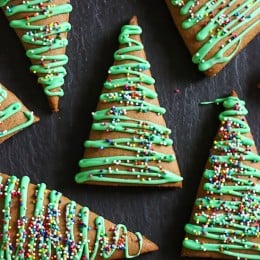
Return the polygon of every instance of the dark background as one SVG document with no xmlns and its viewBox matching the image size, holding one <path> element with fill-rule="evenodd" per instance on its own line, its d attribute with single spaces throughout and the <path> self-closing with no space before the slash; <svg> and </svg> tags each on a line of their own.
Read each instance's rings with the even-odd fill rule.
<svg viewBox="0 0 260 260">
<path fill-rule="evenodd" d="M 68 73 L 64 87 L 65 95 L 61 100 L 59 113 L 51 114 L 47 100 L 40 86 L 37 86 L 36 77 L 28 72 L 30 64 L 13 30 L 9 27 L 4 15 L 0 12 L 0 81 L 21 98 L 25 104 L 41 118 L 40 122 L 5 142 L 0 148 L 0 171 L 18 176 L 29 175 L 33 183 L 45 181 L 50 189 L 57 189 L 66 195 L 116 223 L 125 223 L 130 230 L 141 232 L 160 246 L 160 251 L 138 257 L 142 260 L 173 260 L 182 259 L 180 255 L 181 245 L 184 235 L 183 226 L 189 219 L 196 192 L 211 145 L 219 123 L 217 118 L 220 108 L 214 105 L 200 106 L 198 102 L 210 100 L 227 95 L 233 89 L 246 101 L 249 112 L 248 119 L 257 146 L 260 147 L 260 89 L 255 88 L 260 79 L 260 38 L 254 40 L 215 77 L 207 78 L 197 70 L 172 21 L 164 1 L 132 0 L 71 0 L 74 10 L 71 15 L 72 30 L 69 34 L 69 45 L 66 53 L 70 59 L 67 69 Z M 168 127 L 172 129 L 176 153 L 184 180 L 183 189 L 137 188 L 97 187 L 74 184 L 74 175 L 79 171 L 78 162 L 83 154 L 83 142 L 88 136 L 92 120 L 91 113 L 95 109 L 99 95 L 109 67 L 113 61 L 113 53 L 117 48 L 120 29 L 133 15 L 137 15 L 143 31 L 142 37 L 148 59 L 151 64 L 161 105 L 168 109 L 165 117 Z"/>
</svg>

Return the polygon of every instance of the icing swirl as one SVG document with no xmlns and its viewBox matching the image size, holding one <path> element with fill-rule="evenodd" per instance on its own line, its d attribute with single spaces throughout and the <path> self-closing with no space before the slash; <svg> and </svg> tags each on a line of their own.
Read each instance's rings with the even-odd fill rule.
<svg viewBox="0 0 260 260">
<path fill-rule="evenodd" d="M 150 63 L 143 58 L 137 56 L 131 52 L 143 50 L 143 44 L 130 36 L 139 35 L 143 32 L 140 27 L 136 25 L 126 25 L 122 27 L 119 42 L 123 47 L 116 51 L 114 55 L 114 60 L 122 63 L 110 67 L 109 72 L 109 76 L 104 85 L 106 91 L 100 97 L 100 101 L 107 104 L 112 103 L 111 107 L 96 111 L 93 115 L 94 122 L 92 125 L 92 130 L 106 132 L 108 133 L 108 138 L 103 140 L 89 140 L 84 143 L 85 148 L 95 148 L 103 150 L 111 148 L 134 153 L 131 155 L 112 156 L 82 159 L 79 164 L 83 171 L 76 175 L 75 179 L 78 183 L 91 182 L 117 182 L 129 184 L 145 184 L 149 185 L 162 184 L 169 182 L 178 182 L 183 179 L 174 173 L 161 168 L 160 162 L 172 162 L 176 159 L 173 154 L 167 154 L 156 151 L 156 146 L 171 146 L 173 142 L 169 137 L 171 130 L 164 126 L 149 121 L 141 120 L 127 116 L 128 112 L 153 113 L 155 116 L 164 114 L 166 110 L 160 106 L 149 103 L 148 99 L 153 99 L 157 98 L 156 92 L 147 86 L 154 84 L 155 80 L 144 72 L 150 68 Z M 118 132 L 119 138 L 109 139 L 109 132 Z M 158 161 L 158 165 L 149 165 L 149 163 Z M 125 138 L 120 138 L 120 133 L 127 135 Z"/>
<path fill-rule="evenodd" d="M 47 204 L 45 203 L 47 190 L 45 184 L 41 183 L 36 186 L 34 195 L 35 201 L 33 214 L 32 218 L 27 216 L 27 206 L 33 202 L 29 201 L 28 192 L 30 179 L 26 176 L 22 177 L 21 182 L 16 176 L 10 176 L 4 185 L 3 178 L 0 174 L 0 194 L 3 201 L 3 217 L 0 244 L 0 259 L 10 260 L 13 259 L 27 260 L 36 259 L 76 259 L 74 260 L 85 259 L 94 260 L 99 255 L 108 260 L 117 250 L 123 250 L 125 258 L 132 258 L 138 256 L 142 248 L 142 236 L 138 231 L 136 234 L 139 246 L 139 250 L 136 255 L 129 255 L 127 230 L 126 226 L 119 224 L 111 228 L 107 232 L 104 218 L 100 216 L 96 216 L 94 227 L 90 226 L 89 221 L 89 217 L 90 213 L 88 207 L 82 207 L 78 214 L 75 201 L 70 201 L 66 206 L 65 213 L 65 225 L 66 231 L 61 232 L 61 225 L 60 221 L 61 215 L 60 203 L 62 194 L 56 191 L 50 191 Z M 17 231 L 15 235 L 15 242 L 13 242 L 13 234 L 11 237 L 11 218 L 14 224 L 12 216 L 12 208 L 15 204 L 19 201 L 18 217 L 15 221 Z M 96 233 L 95 240 L 91 248 L 88 234 L 94 228 Z M 75 230 L 79 229 L 79 236 L 75 237 Z"/>
<path fill-rule="evenodd" d="M 260 190 L 259 188 L 260 170 L 256 168 L 255 164 L 260 162 L 260 156 L 253 152 L 251 148 L 254 146 L 253 140 L 246 135 L 251 131 L 244 117 L 248 112 L 245 106 L 245 102 L 234 96 L 215 100 L 214 103 L 222 103 L 226 110 L 219 114 L 219 119 L 221 122 L 220 130 L 214 143 L 204 175 L 206 181 L 203 187 L 205 196 L 196 199 L 195 206 L 195 213 L 192 218 L 195 224 L 190 223 L 185 226 L 187 236 L 184 241 L 183 246 L 193 250 L 214 252 L 239 259 L 241 258 L 252 259 L 259 259 L 259 252 L 260 246 L 259 241 L 260 199 L 259 194 Z M 212 102 L 204 102 L 205 105 Z M 195 237 L 190 239 L 190 235 Z"/>
<path fill-rule="evenodd" d="M 200 1 L 192 0 L 171 0 L 172 5 L 180 7 L 180 14 L 186 18 L 182 23 L 182 29 L 187 30 L 199 24 L 202 24 L 196 35 L 196 40 L 203 43 L 193 56 L 192 61 L 197 64 L 200 71 L 205 71 L 211 68 L 216 64 L 228 62 L 238 51 L 244 37 L 255 28 L 259 27 L 260 21 L 259 17 L 260 13 L 259 1 L 255 0 L 251 0 L 241 1 L 241 4 L 237 4 L 237 0 L 223 1 L 223 0 L 205 1 L 202 5 Z M 216 51 L 212 55 L 211 51 L 216 47 Z"/>
<path fill-rule="evenodd" d="M 1 138 L 14 133 L 23 129 L 33 124 L 34 120 L 34 117 L 32 112 L 26 111 L 24 112 L 23 112 L 25 117 L 27 121 L 18 125 L 14 126 L 13 128 L 7 129 L 0 131 L 0 141 L 1 139 Z M 0 111 L 0 124 L 2 124 L 8 119 L 9 119 L 17 113 L 20 113 L 22 108 L 22 104 L 19 102 L 14 102 L 8 106 Z M 8 98 L 8 92 L 3 88 L 1 84 L 0 85 L 0 107 L 1 109 L 1 104 L 4 100 Z"/>
<path fill-rule="evenodd" d="M 63 54 L 51 54 L 52 51 L 57 51 L 67 46 L 68 42 L 67 39 L 62 38 L 61 35 L 68 32 L 71 28 L 71 25 L 67 22 L 58 22 L 58 18 L 56 22 L 45 22 L 45 20 L 50 21 L 51 17 L 55 18 L 57 16 L 66 14 L 72 11 L 72 6 L 66 3 L 62 4 L 55 4 L 55 1 L 51 0 L 39 0 L 21 1 L 21 3 L 16 5 L 10 4 L 13 2 L 9 0 L 0 0 L 0 7 L 5 7 L 5 12 L 6 16 L 11 18 L 14 17 L 10 22 L 10 26 L 15 29 L 21 29 L 25 32 L 21 38 L 24 44 L 28 44 L 30 47 L 26 53 L 27 57 L 31 59 L 35 64 L 30 67 L 30 70 L 38 75 L 38 83 L 43 84 L 45 94 L 49 96 L 63 96 L 64 93 L 61 87 L 64 83 L 64 76 L 66 75 L 66 71 L 63 66 L 68 62 L 68 57 Z"/>
</svg>

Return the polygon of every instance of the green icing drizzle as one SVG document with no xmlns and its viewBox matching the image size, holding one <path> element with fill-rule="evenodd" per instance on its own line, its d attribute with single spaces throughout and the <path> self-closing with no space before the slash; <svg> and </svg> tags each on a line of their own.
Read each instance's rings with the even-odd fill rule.
<svg viewBox="0 0 260 260">
<path fill-rule="evenodd" d="M 254 163 L 260 162 L 260 156 L 251 151 L 251 148 L 254 144 L 253 140 L 245 136 L 251 130 L 243 118 L 248 112 L 245 107 L 245 102 L 234 96 L 229 97 L 218 99 L 212 102 L 204 102 L 201 104 L 218 103 L 222 103 L 225 109 L 218 117 L 221 122 L 221 126 L 217 138 L 214 142 L 209 161 L 211 167 L 205 170 L 204 175 L 206 182 L 203 187 L 207 194 L 203 197 L 196 199 L 195 205 L 197 210 L 193 217 L 195 224 L 186 224 L 185 229 L 187 236 L 183 242 L 183 246 L 192 250 L 215 252 L 238 259 L 259 259 L 260 242 L 256 240 L 259 236 L 260 228 L 259 224 L 260 220 L 260 185 L 258 184 L 260 177 L 260 171 L 254 167 Z M 219 242 L 204 242 L 203 238 L 211 239 Z M 196 236 L 194 239 L 189 238 L 189 235 Z M 249 166 L 244 162 L 249 162 L 253 163 Z M 230 200 L 224 197 L 231 196 Z M 251 241 L 254 237 L 256 241 Z"/>
<path fill-rule="evenodd" d="M 24 15 L 25 17 L 18 20 L 13 20 L 9 23 L 11 27 L 17 29 L 21 29 L 25 31 L 25 33 L 22 37 L 22 41 L 27 44 L 34 46 L 25 53 L 32 60 L 37 61 L 38 65 L 32 65 L 30 68 L 31 71 L 38 74 L 38 83 L 43 84 L 45 94 L 49 96 L 63 96 L 64 93 L 61 87 L 64 83 L 64 76 L 66 75 L 66 71 L 63 66 L 68 62 L 68 57 L 65 55 L 46 55 L 46 52 L 63 48 L 68 44 L 67 39 L 62 39 L 60 34 L 68 32 L 71 28 L 71 25 L 67 22 L 54 22 L 44 25 L 44 20 L 49 18 L 68 13 L 72 11 L 72 6 L 69 4 L 54 5 L 52 0 L 38 0 L 22 1 L 22 3 L 15 6 L 7 4 L 11 1 L 0 0 L 0 7 L 5 7 L 5 13 L 7 17 L 11 17 L 15 15 Z M 42 21 L 42 25 L 39 24 L 35 25 L 40 21 Z"/>
<path fill-rule="evenodd" d="M 11 259 L 11 247 L 10 249 L 11 242 L 9 230 L 11 215 L 12 195 L 12 193 L 15 189 L 15 187 L 17 179 L 15 176 L 9 177 L 8 184 L 4 187 L 4 191 L 2 185 L 1 186 L 1 195 L 4 195 L 4 199 L 3 210 L 2 209 L 3 214 L 3 218 L 2 233 L 0 249 L 0 259 L 4 259 L 9 260 Z M 1 180 L 2 182 L 2 178 L 1 176 Z"/>
<path fill-rule="evenodd" d="M 28 187 L 30 179 L 26 176 L 19 180 L 16 176 L 11 176 L 5 184 L 2 183 L 2 176 L 0 176 L 0 194 L 4 201 L 2 229 L 0 243 L 0 259 L 4 259 L 8 260 L 15 259 L 26 260 L 39 259 L 50 259 L 53 257 L 56 259 L 93 260 L 100 255 L 105 259 L 109 259 L 116 251 L 120 250 L 124 251 L 124 258 L 133 258 L 140 254 L 142 247 L 142 236 L 138 231 L 136 234 L 139 246 L 139 251 L 134 255 L 129 255 L 127 232 L 126 226 L 119 224 L 106 231 L 105 222 L 104 218 L 100 216 L 96 216 L 95 223 L 96 237 L 92 248 L 89 247 L 88 232 L 92 229 L 89 225 L 89 209 L 86 207 L 82 207 L 77 215 L 76 210 L 76 203 L 72 200 L 66 205 L 65 214 L 65 221 L 66 233 L 62 234 L 60 228 L 60 218 L 61 214 L 59 206 L 62 194 L 56 191 L 51 191 L 48 196 L 49 200 L 45 210 L 44 203 L 46 192 L 46 184 L 40 184 L 36 186 L 35 195 L 35 206 L 33 216 L 29 218 L 27 216 L 27 201 Z M 10 220 L 12 216 L 11 208 L 14 199 L 19 201 L 19 216 L 15 223 L 17 228 L 16 243 L 12 243 L 13 238 L 10 235 Z M 79 237 L 74 238 L 74 231 L 76 227 L 80 232 Z"/>
<path fill-rule="evenodd" d="M 172 5 L 179 6 L 180 8 L 180 14 L 188 17 L 183 21 L 182 26 L 185 30 L 189 29 L 201 22 L 205 20 L 205 24 L 201 28 L 196 35 L 196 40 L 200 41 L 204 41 L 204 43 L 191 59 L 196 64 L 198 64 L 199 71 L 205 71 L 217 64 L 220 63 L 228 62 L 237 52 L 243 39 L 248 33 L 259 25 L 260 21 L 259 17 L 260 13 L 259 1 L 255 0 L 247 0 L 238 5 L 236 0 L 226 1 L 219 0 L 207 1 L 204 5 L 200 4 L 200 1 L 192 0 L 183 1 L 181 0 L 172 0 Z M 219 48 L 212 56 L 208 57 L 209 52 L 222 42 L 221 46 Z M 236 32 L 246 25 L 246 28 L 238 34 Z M 231 50 L 229 55 L 225 54 Z"/>
<path fill-rule="evenodd" d="M 15 255 L 16 259 L 23 259 L 25 256 L 25 252 L 24 248 L 23 248 L 26 241 L 26 229 L 25 229 L 28 220 L 26 216 L 27 206 L 27 199 L 28 185 L 30 181 L 30 179 L 26 176 L 22 178 L 20 186 L 20 191 L 19 189 L 18 194 L 20 194 L 21 199 L 20 203 L 19 214 L 20 218 L 17 220 L 18 230 L 16 244 L 16 250 Z"/>
<path fill-rule="evenodd" d="M 3 130 L 4 131 L 0 131 L 0 140 L 1 138 L 14 133 L 23 129 L 33 124 L 34 120 L 34 117 L 32 112 L 26 111 L 24 112 L 23 112 L 25 117 L 27 118 L 27 121 L 16 126 L 12 128 Z M 2 110 L 0 110 L 0 123 L 2 123 L 13 116 L 17 113 L 21 112 L 22 106 L 23 105 L 19 102 L 14 102 L 7 107 Z M 7 91 L 0 85 L 0 105 L 6 98 L 7 100 L 8 95 Z"/>
<path fill-rule="evenodd" d="M 154 185 L 182 181 L 181 177 L 169 171 L 161 169 L 160 165 L 156 166 L 149 165 L 149 162 L 173 162 L 175 159 L 174 155 L 157 152 L 153 145 L 162 146 L 171 146 L 173 142 L 168 136 L 172 132 L 167 127 L 148 121 L 135 119 L 127 116 L 128 111 L 133 111 L 141 113 L 149 112 L 161 115 L 167 111 L 159 106 L 149 103 L 145 98 L 153 99 L 157 98 L 156 92 L 144 85 L 153 85 L 155 81 L 152 77 L 145 74 L 145 71 L 150 68 L 149 62 L 140 57 L 131 54 L 131 52 L 143 50 L 142 43 L 131 38 L 132 35 L 139 35 L 143 32 L 139 26 L 131 25 L 126 25 L 121 28 L 121 33 L 119 37 L 119 43 L 124 46 L 115 52 L 114 57 L 115 61 L 123 61 L 123 64 L 111 66 L 109 70 L 109 74 L 117 78 L 109 78 L 104 84 L 105 89 L 115 91 L 101 94 L 100 101 L 108 104 L 112 103 L 110 108 L 97 111 L 93 114 L 94 123 L 92 125 L 92 130 L 107 132 L 115 132 L 128 134 L 128 137 L 122 138 L 99 140 L 89 140 L 85 142 L 85 148 L 109 149 L 110 148 L 134 152 L 133 156 L 114 156 L 82 159 L 79 164 L 83 171 L 76 175 L 75 179 L 77 183 L 92 182 L 118 182 L 129 184 L 141 184 Z"/>
</svg>

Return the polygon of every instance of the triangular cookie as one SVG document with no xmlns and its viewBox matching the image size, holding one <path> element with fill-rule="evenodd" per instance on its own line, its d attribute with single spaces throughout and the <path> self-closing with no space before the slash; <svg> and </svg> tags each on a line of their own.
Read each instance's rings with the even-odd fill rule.
<svg viewBox="0 0 260 260">
<path fill-rule="evenodd" d="M 34 116 L 33 112 L 29 111 L 23 104 L 13 93 L 8 90 L 0 83 L 0 144 L 2 143 L 13 135 L 27 127 L 40 120 L 35 116 Z"/>
<path fill-rule="evenodd" d="M 129 258 L 147 252 L 158 250 L 158 248 L 155 244 L 144 237 L 138 232 L 134 234 L 128 231 L 125 225 L 120 224 L 116 225 L 90 211 L 87 207 L 83 207 L 63 196 L 60 192 L 47 190 L 46 185 L 42 183 L 37 185 L 30 184 L 30 177 L 24 176 L 20 181 L 17 177 L 0 174 L 1 216 L 0 259 L 64 259 L 112 259 Z"/>
<path fill-rule="evenodd" d="M 64 95 L 62 87 L 66 73 L 64 66 L 68 61 L 68 57 L 65 55 L 66 47 L 68 43 L 67 34 L 71 27 L 69 23 L 69 14 L 73 7 L 69 4 L 69 0 L 41 0 L 31 1 L 9 0 L 0 0 L 0 4 L 10 22 L 10 26 L 14 28 L 26 51 L 26 54 L 33 64 L 29 69 L 38 76 L 38 83 L 42 85 L 45 93 L 48 97 L 51 109 L 56 112 L 58 109 L 59 97 Z"/>
<path fill-rule="evenodd" d="M 227 1 L 217 0 L 214 1 L 204 0 L 197 1 L 193 0 L 166 0 L 168 8 L 179 31 L 192 56 L 192 61 L 198 65 L 199 70 L 205 72 L 206 75 L 211 76 L 215 75 L 240 51 L 253 39 L 260 33 L 260 21 L 259 14 L 260 4 L 259 0 L 225 0 Z"/>
<path fill-rule="evenodd" d="M 248 124 L 245 117 L 248 112 L 245 107 L 245 102 L 239 99 L 234 91 L 230 97 L 217 99 L 213 102 L 222 104 L 225 109 L 220 113 L 219 118 L 221 124 L 212 148 L 210 152 L 210 156 L 205 169 L 198 192 L 190 223 L 185 226 L 186 237 L 183 243 L 183 255 L 187 256 L 226 259 L 259 259 L 260 253 L 259 221 L 260 219 L 260 157 L 257 152 Z"/>
<path fill-rule="evenodd" d="M 167 128 L 162 115 L 166 112 L 164 108 L 160 107 L 154 85 L 154 80 L 151 76 L 150 69 L 150 65 L 146 59 L 144 50 L 140 35 L 142 31 L 137 22 L 137 18 L 133 17 L 128 25 L 123 26 L 119 38 L 120 46 L 114 55 L 114 64 L 110 67 L 108 77 L 103 89 L 96 111 L 93 115 L 94 120 L 88 141 L 85 142 L 85 152 L 84 157 L 79 163 L 82 171 L 75 176 L 76 182 L 83 183 L 105 185 L 129 185 L 168 186 L 181 187 L 182 180 L 172 146 L 172 139 L 169 137 L 171 130 Z"/>
</svg>

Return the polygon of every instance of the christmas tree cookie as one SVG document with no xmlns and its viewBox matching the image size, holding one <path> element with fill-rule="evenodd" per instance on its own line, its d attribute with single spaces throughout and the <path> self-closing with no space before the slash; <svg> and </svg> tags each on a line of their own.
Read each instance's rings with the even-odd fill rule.
<svg viewBox="0 0 260 260">
<path fill-rule="evenodd" d="M 96 111 L 93 115 L 94 120 L 89 138 L 84 145 L 86 149 L 84 157 L 79 163 L 82 171 L 75 176 L 76 182 L 81 183 L 105 185 L 129 185 L 168 186 L 181 187 L 182 180 L 172 146 L 173 141 L 170 138 L 171 130 L 166 127 L 165 122 L 162 115 L 166 112 L 159 104 L 154 86 L 154 80 L 151 75 L 150 70 L 150 65 L 146 58 L 143 45 L 140 36 L 142 31 L 137 22 L 137 18 L 133 17 L 128 25 L 123 26 L 119 38 L 120 47 L 114 54 L 114 64 L 109 69 L 108 74 Z"/>
<path fill-rule="evenodd" d="M 39 120 L 36 116 L 34 116 L 33 112 L 29 111 L 23 104 L 13 93 L 8 90 L 0 83 L 0 144 L 18 132 L 28 127 Z"/>
<path fill-rule="evenodd" d="M 10 176 L 0 173 L 1 215 L 2 219 L 1 223 L 0 250 L 0 259 L 7 259 L 90 259 L 94 260 L 105 259 L 112 259 L 131 258 L 143 253 L 157 250 L 159 248 L 155 244 L 144 237 L 138 232 L 134 234 L 128 231 L 126 226 L 121 224 L 116 225 L 90 211 L 87 207 L 83 207 L 65 197 L 59 192 L 54 190 L 50 191 L 46 189 L 46 185 L 42 183 L 37 185 L 30 184 L 30 179 L 26 176 L 22 177 L 20 181 L 16 176 Z"/>
<path fill-rule="evenodd" d="M 205 169 L 198 192 L 190 223 L 185 226 L 186 237 L 183 243 L 183 255 L 185 256 L 227 259 L 260 259 L 260 239 L 259 235 L 260 205 L 260 157 L 258 154 L 247 122 L 245 116 L 248 112 L 245 106 L 245 102 L 239 99 L 234 91 L 231 96 L 215 100 L 214 103 L 223 105 L 224 111 L 220 113 L 219 118 L 221 124 L 210 152 L 210 156 Z"/>
<path fill-rule="evenodd" d="M 205 72 L 206 75 L 211 76 L 215 75 L 240 51 L 253 39 L 260 33 L 260 4 L 259 0 L 213 0 L 215 1 L 203 0 L 199 1 L 193 0 L 166 0 L 169 9 L 176 25 L 180 33 L 192 56 L 193 63 L 197 64 L 199 70 Z"/>
<path fill-rule="evenodd" d="M 0 0 L 0 4 L 10 22 L 10 26 L 15 30 L 23 45 L 26 51 L 26 55 L 31 61 L 33 65 L 30 67 L 30 71 L 37 74 L 39 84 L 43 86 L 44 91 L 48 98 L 52 111 L 58 111 L 59 96 L 60 97 L 64 95 L 62 87 L 66 73 L 64 66 L 68 61 L 68 57 L 65 55 L 66 47 L 68 43 L 67 37 L 67 33 L 72 26 L 68 23 L 69 15 L 73 7 L 69 4 L 69 0 L 30 0 L 26 1 L 14 0 Z"/>
</svg>

